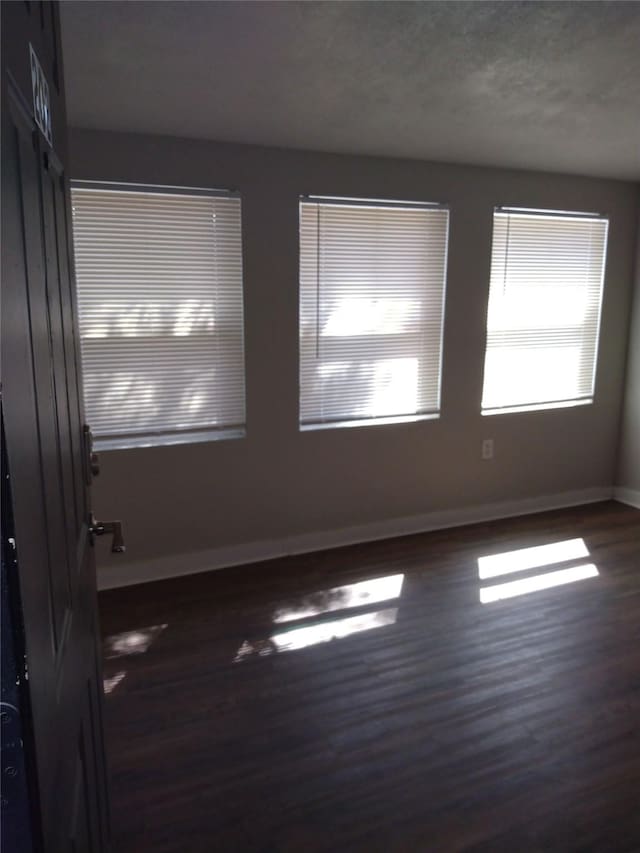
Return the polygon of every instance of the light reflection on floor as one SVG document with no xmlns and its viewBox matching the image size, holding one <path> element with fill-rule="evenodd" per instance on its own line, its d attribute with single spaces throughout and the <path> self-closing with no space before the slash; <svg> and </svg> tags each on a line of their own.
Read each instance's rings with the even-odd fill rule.
<svg viewBox="0 0 640 853">
<path fill-rule="evenodd" d="M 394 624 L 397 618 L 398 607 L 378 611 L 296 628 L 273 635 L 272 639 L 278 651 L 286 651 L 304 648 L 316 644 L 346 637 L 356 633 Z"/>
<path fill-rule="evenodd" d="M 163 623 L 112 635 L 105 639 L 105 655 L 106 661 L 145 653 L 160 634 L 168 627 L 168 623 Z M 106 695 L 112 693 L 125 678 L 127 673 L 126 668 L 103 678 L 103 690 Z"/>
<path fill-rule="evenodd" d="M 146 652 L 152 643 L 162 631 L 168 627 L 167 623 L 151 626 L 109 636 L 106 640 L 107 651 L 105 655 L 107 659 L 109 659 L 136 654 L 140 654 Z"/>
<path fill-rule="evenodd" d="M 501 554 L 492 554 L 491 556 L 478 558 L 478 574 L 481 580 L 507 575 L 513 572 L 522 572 L 526 569 L 536 569 L 542 566 L 549 566 L 555 563 L 564 563 L 570 560 L 577 560 L 590 555 L 583 539 L 567 539 L 562 542 L 553 542 L 548 545 L 537 545 L 532 548 L 520 548 L 516 551 L 506 551 Z"/>
<path fill-rule="evenodd" d="M 480 600 L 484 604 L 525 594 L 555 587 L 594 577 L 599 575 L 598 569 L 594 564 L 590 563 L 517 580 L 480 589 Z"/>
<path fill-rule="evenodd" d="M 105 677 L 103 680 L 103 685 L 104 693 L 108 695 L 113 692 L 118 685 L 123 681 L 126 676 L 126 671 L 120 671 L 109 677 Z"/>
<path fill-rule="evenodd" d="M 394 624 L 397 618 L 398 608 L 397 607 L 329 621 L 306 625 L 272 635 L 268 640 L 255 642 L 245 641 L 240 648 L 233 662 L 239 662 L 252 655 L 266 656 L 274 653 L 297 650 L 338 639 L 342 639 L 351 635 L 376 628 Z"/>
<path fill-rule="evenodd" d="M 590 555 L 583 538 L 569 540 L 505 552 L 478 558 L 478 574 L 481 581 L 538 568 L 546 570 L 538 574 L 480 588 L 480 602 L 485 604 L 526 594 L 568 584 L 598 576 L 599 572 L 594 563 L 586 563 L 558 569 L 559 565 L 581 559 Z"/>
<path fill-rule="evenodd" d="M 332 611 L 364 606 L 394 599 L 400 597 L 405 574 L 396 574 L 336 587 L 309 595 L 296 604 L 276 611 L 274 615 L 274 623 L 282 623 L 302 619 Z"/>
<path fill-rule="evenodd" d="M 267 637 L 243 641 L 234 659 L 236 663 L 253 656 L 262 657 L 281 652 L 297 650 L 343 638 L 366 631 L 394 624 L 397 618 L 398 606 L 371 611 L 371 606 L 384 602 L 394 603 L 400 597 L 404 580 L 404 573 L 376 578 L 319 591 L 303 597 L 289 605 L 274 611 L 273 620 L 275 625 L 292 622 L 297 624 L 279 630 Z M 358 614 L 330 620 L 318 618 L 325 614 L 352 608 L 370 608 Z"/>
</svg>

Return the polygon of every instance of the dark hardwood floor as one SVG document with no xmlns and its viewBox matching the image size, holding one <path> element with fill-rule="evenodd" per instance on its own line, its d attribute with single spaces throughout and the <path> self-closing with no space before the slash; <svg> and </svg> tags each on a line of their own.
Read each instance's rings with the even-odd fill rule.
<svg viewBox="0 0 640 853">
<path fill-rule="evenodd" d="M 111 767 L 114 853 L 244 851 L 267 853 L 330 851 L 640 851 L 640 511 L 610 501 L 600 504 L 368 544 L 106 592 L 100 598 L 105 654 L 107 740 Z M 596 565 L 599 575 L 489 603 L 480 603 L 480 589 L 574 568 L 578 578 L 584 565 Z M 536 554 L 541 566 L 515 571 L 523 555 L 513 554 L 502 567 L 510 573 L 480 581 L 477 558 L 578 539 L 566 552 Z"/>
</svg>

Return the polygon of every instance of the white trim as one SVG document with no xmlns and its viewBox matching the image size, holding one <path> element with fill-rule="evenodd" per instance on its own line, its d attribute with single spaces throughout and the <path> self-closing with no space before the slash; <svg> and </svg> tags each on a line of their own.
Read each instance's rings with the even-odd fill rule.
<svg viewBox="0 0 640 853">
<path fill-rule="evenodd" d="M 385 207 L 434 210 L 449 209 L 448 203 L 403 200 L 379 199 L 314 195 L 302 195 L 299 203 L 332 206 L 371 207 L 376 208 Z"/>
<path fill-rule="evenodd" d="M 509 216 L 518 216 L 530 218 L 539 217 L 544 217 L 556 219 L 577 219 L 589 221 L 598 221 L 609 220 L 607 215 L 594 212 L 587 212 L 569 211 L 502 206 L 499 206 L 494 209 L 494 215 Z"/>
<path fill-rule="evenodd" d="M 440 411 L 431 413 L 383 417 L 364 417 L 356 419 L 351 419 L 331 421 L 322 421 L 306 423 L 301 423 L 299 428 L 301 432 L 310 432 L 318 430 L 322 430 L 338 428 L 354 428 L 387 425 L 410 423 L 429 420 L 440 419 Z"/>
<path fill-rule="evenodd" d="M 143 448 L 191 443 L 197 443 L 246 438 L 246 428 L 238 426 L 218 429 L 188 430 L 163 433 L 149 433 L 137 435 L 104 436 L 106 437 L 95 436 L 93 440 L 93 446 L 96 451 L 106 451 L 120 449 Z"/>
<path fill-rule="evenodd" d="M 481 409 L 481 416 L 491 416 L 514 413 L 521 413 L 557 409 L 573 407 L 593 404 L 593 397 L 589 396 L 588 398 L 584 398 L 561 401 L 545 402 L 514 406 L 510 406 L 495 408 L 489 408 Z"/>
<path fill-rule="evenodd" d="M 616 486 L 613 491 L 613 496 L 615 500 L 629 505 L 636 508 L 640 509 L 640 490 L 639 490 Z"/>
<path fill-rule="evenodd" d="M 613 491 L 611 487 L 593 487 L 550 495 L 512 500 L 439 511 L 327 531 L 321 531 L 280 538 L 226 546 L 199 552 L 174 554 L 143 561 L 121 562 L 121 557 L 115 555 L 108 566 L 104 565 L 98 570 L 98 588 L 102 590 L 165 579 L 287 556 L 441 529 L 585 504 L 611 499 Z"/>
<path fill-rule="evenodd" d="M 234 190 L 168 185 L 103 181 L 71 179 L 69 184 L 74 190 L 83 191 L 105 191 L 114 192 L 118 191 L 148 193 L 155 193 L 163 195 L 211 196 L 240 198 L 240 193 Z"/>
</svg>

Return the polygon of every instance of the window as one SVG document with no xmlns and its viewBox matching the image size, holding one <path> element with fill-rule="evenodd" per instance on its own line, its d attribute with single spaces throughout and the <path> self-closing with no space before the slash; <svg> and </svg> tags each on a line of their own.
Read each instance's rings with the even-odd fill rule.
<svg viewBox="0 0 640 853">
<path fill-rule="evenodd" d="M 482 413 L 488 415 L 506 412 L 587 404 L 593 401 L 601 303 L 605 263 L 608 221 L 597 215 L 501 208 L 495 210 L 482 408 Z"/>
<path fill-rule="evenodd" d="M 309 197 L 300 201 L 300 428 L 378 423 L 439 414 L 442 336 L 448 232 L 448 210 L 438 205 Z"/>
<path fill-rule="evenodd" d="M 241 228 L 241 202 L 237 196 L 201 190 L 74 183 L 72 187 L 73 224 L 86 416 L 101 448 L 177 442 L 242 434 L 245 416 Z"/>
</svg>

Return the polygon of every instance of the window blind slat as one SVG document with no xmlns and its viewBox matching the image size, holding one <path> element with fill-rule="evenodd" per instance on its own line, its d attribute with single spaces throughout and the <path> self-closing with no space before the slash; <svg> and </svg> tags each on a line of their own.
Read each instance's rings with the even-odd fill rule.
<svg viewBox="0 0 640 853">
<path fill-rule="evenodd" d="M 440 371 L 448 231 L 448 210 L 441 208 L 410 208 L 315 201 L 300 201 L 300 422 L 305 425 L 438 413 L 440 402 Z"/>
<path fill-rule="evenodd" d="M 494 222 L 482 409 L 486 413 L 545 404 L 583 402 L 593 397 L 606 249 L 608 222 L 604 217 L 584 219 L 569 216 L 495 211 Z"/>
<path fill-rule="evenodd" d="M 134 190 L 72 187 L 73 229 L 86 414 L 96 437 L 131 438 L 156 434 L 235 429 L 244 425 L 245 413 L 241 224 L 241 199 L 229 196 Z"/>
</svg>

